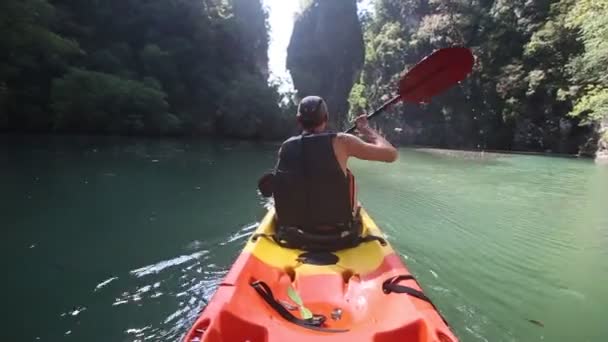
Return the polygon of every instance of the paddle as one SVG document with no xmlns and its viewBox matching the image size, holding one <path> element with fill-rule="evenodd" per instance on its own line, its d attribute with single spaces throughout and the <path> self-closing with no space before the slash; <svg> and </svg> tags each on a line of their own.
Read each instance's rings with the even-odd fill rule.
<svg viewBox="0 0 608 342">
<path fill-rule="evenodd" d="M 468 48 L 458 47 L 451 47 L 437 50 L 423 59 L 402 76 L 399 83 L 398 94 L 367 116 L 368 120 L 378 115 L 395 103 L 402 101 L 413 103 L 420 103 L 427 102 L 432 97 L 446 90 L 464 79 L 472 70 L 474 62 L 474 58 L 471 52 Z M 353 125 L 346 133 L 352 133 L 357 127 Z"/>
</svg>

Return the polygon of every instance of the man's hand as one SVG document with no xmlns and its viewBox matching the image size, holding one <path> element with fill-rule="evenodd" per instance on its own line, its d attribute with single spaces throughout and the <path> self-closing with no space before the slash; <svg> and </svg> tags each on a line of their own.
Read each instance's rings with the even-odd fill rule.
<svg viewBox="0 0 608 342">
<path fill-rule="evenodd" d="M 357 130 L 362 136 L 364 139 L 371 143 L 375 142 L 377 140 L 373 130 L 369 125 L 368 119 L 366 114 L 362 114 L 356 118 L 354 122 L 356 126 Z"/>
<path fill-rule="evenodd" d="M 347 156 L 352 156 L 359 159 L 393 162 L 398 158 L 398 153 L 394 146 L 393 146 L 375 130 L 369 126 L 368 120 L 366 115 L 360 115 L 355 120 L 355 124 L 358 132 L 363 135 L 367 143 L 356 136 L 348 134 L 340 134 L 339 137 L 343 142 Z"/>
<path fill-rule="evenodd" d="M 358 130 L 363 133 L 364 132 L 369 130 L 370 128 L 368 120 L 366 114 L 363 114 L 355 118 L 355 123 L 357 130 Z"/>
</svg>

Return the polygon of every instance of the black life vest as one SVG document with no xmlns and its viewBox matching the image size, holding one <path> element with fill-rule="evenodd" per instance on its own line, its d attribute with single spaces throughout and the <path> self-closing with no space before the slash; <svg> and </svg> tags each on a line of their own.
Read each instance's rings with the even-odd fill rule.
<svg viewBox="0 0 608 342">
<path fill-rule="evenodd" d="M 277 166 L 273 178 L 273 192 L 278 224 L 282 226 L 290 226 L 297 227 L 305 232 L 317 232 L 317 227 L 328 226 L 349 229 L 353 219 L 352 186 L 352 175 L 345 175 L 334 154 L 333 143 L 336 133 L 322 133 L 320 134 L 305 134 L 288 139 L 282 145 Z"/>
</svg>

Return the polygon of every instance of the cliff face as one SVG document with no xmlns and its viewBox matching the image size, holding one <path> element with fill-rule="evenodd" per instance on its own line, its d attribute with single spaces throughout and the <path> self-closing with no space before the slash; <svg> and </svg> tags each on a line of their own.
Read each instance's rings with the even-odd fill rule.
<svg viewBox="0 0 608 342">
<path fill-rule="evenodd" d="M 600 127 L 600 137 L 598 145 L 598 150 L 596 154 L 596 163 L 604 165 L 608 165 L 608 116 L 602 122 Z"/>
<path fill-rule="evenodd" d="M 320 95 L 327 101 L 330 113 L 330 121 L 333 128 L 338 129 L 343 128 L 349 108 L 347 100 L 352 87 L 358 77 L 364 61 L 364 44 L 361 25 L 358 18 L 356 0 L 314 0 L 296 20 L 294 29 L 288 49 L 287 68 L 291 74 L 295 88 L 300 98 L 310 95 Z"/>
<path fill-rule="evenodd" d="M 476 58 L 475 70 L 459 85 L 435 97 L 426 105 L 397 107 L 373 122 L 386 132 L 399 128 L 397 133 L 391 134 L 396 142 L 447 148 L 514 150 L 567 153 L 593 156 L 598 151 L 596 122 L 603 115 L 608 92 L 608 80 L 604 73 L 591 70 L 605 70 L 604 63 L 595 57 L 608 55 L 608 50 L 597 45 L 597 41 L 603 41 L 595 27 L 604 27 L 608 25 L 586 1 L 476 1 L 384 0 L 375 2 L 375 10 L 365 25 L 366 59 L 360 83 L 355 86 L 350 98 L 353 108 L 375 108 L 383 102 L 382 96 L 389 94 L 399 74 L 435 50 L 451 46 L 464 46 L 472 49 Z M 598 84 L 593 92 L 586 91 L 588 84 Z M 580 28 L 572 28 L 568 22 L 580 24 Z"/>
<path fill-rule="evenodd" d="M 256 67 L 249 72 L 259 73 L 266 80 L 269 74 L 268 65 L 269 60 L 268 56 L 269 36 L 267 28 L 267 14 L 264 9 L 263 4 L 261 0 L 232 0 L 232 6 L 238 29 L 238 37 L 239 45 L 249 53 L 242 56 L 242 63 Z"/>
</svg>

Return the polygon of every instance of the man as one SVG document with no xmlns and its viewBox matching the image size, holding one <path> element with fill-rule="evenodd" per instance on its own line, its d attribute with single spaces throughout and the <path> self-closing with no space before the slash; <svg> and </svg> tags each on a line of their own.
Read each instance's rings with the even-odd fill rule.
<svg viewBox="0 0 608 342">
<path fill-rule="evenodd" d="M 369 126 L 366 115 L 359 116 L 355 121 L 358 132 L 363 135 L 367 142 L 352 134 L 327 132 L 327 126 L 329 114 L 325 101 L 319 96 L 308 96 L 301 101 L 298 108 L 297 119 L 303 134 L 289 138 L 283 143 L 279 151 L 279 158 L 271 182 L 263 178 L 259 186 L 263 193 L 274 195 L 277 224 L 278 229 L 296 228 L 299 233 L 314 235 L 346 236 L 360 228 L 355 226 L 357 207 L 354 178 L 347 166 L 348 158 L 353 157 L 364 160 L 394 162 L 398 156 L 397 150 L 377 132 Z M 271 190 L 266 189 L 270 185 Z"/>
</svg>

